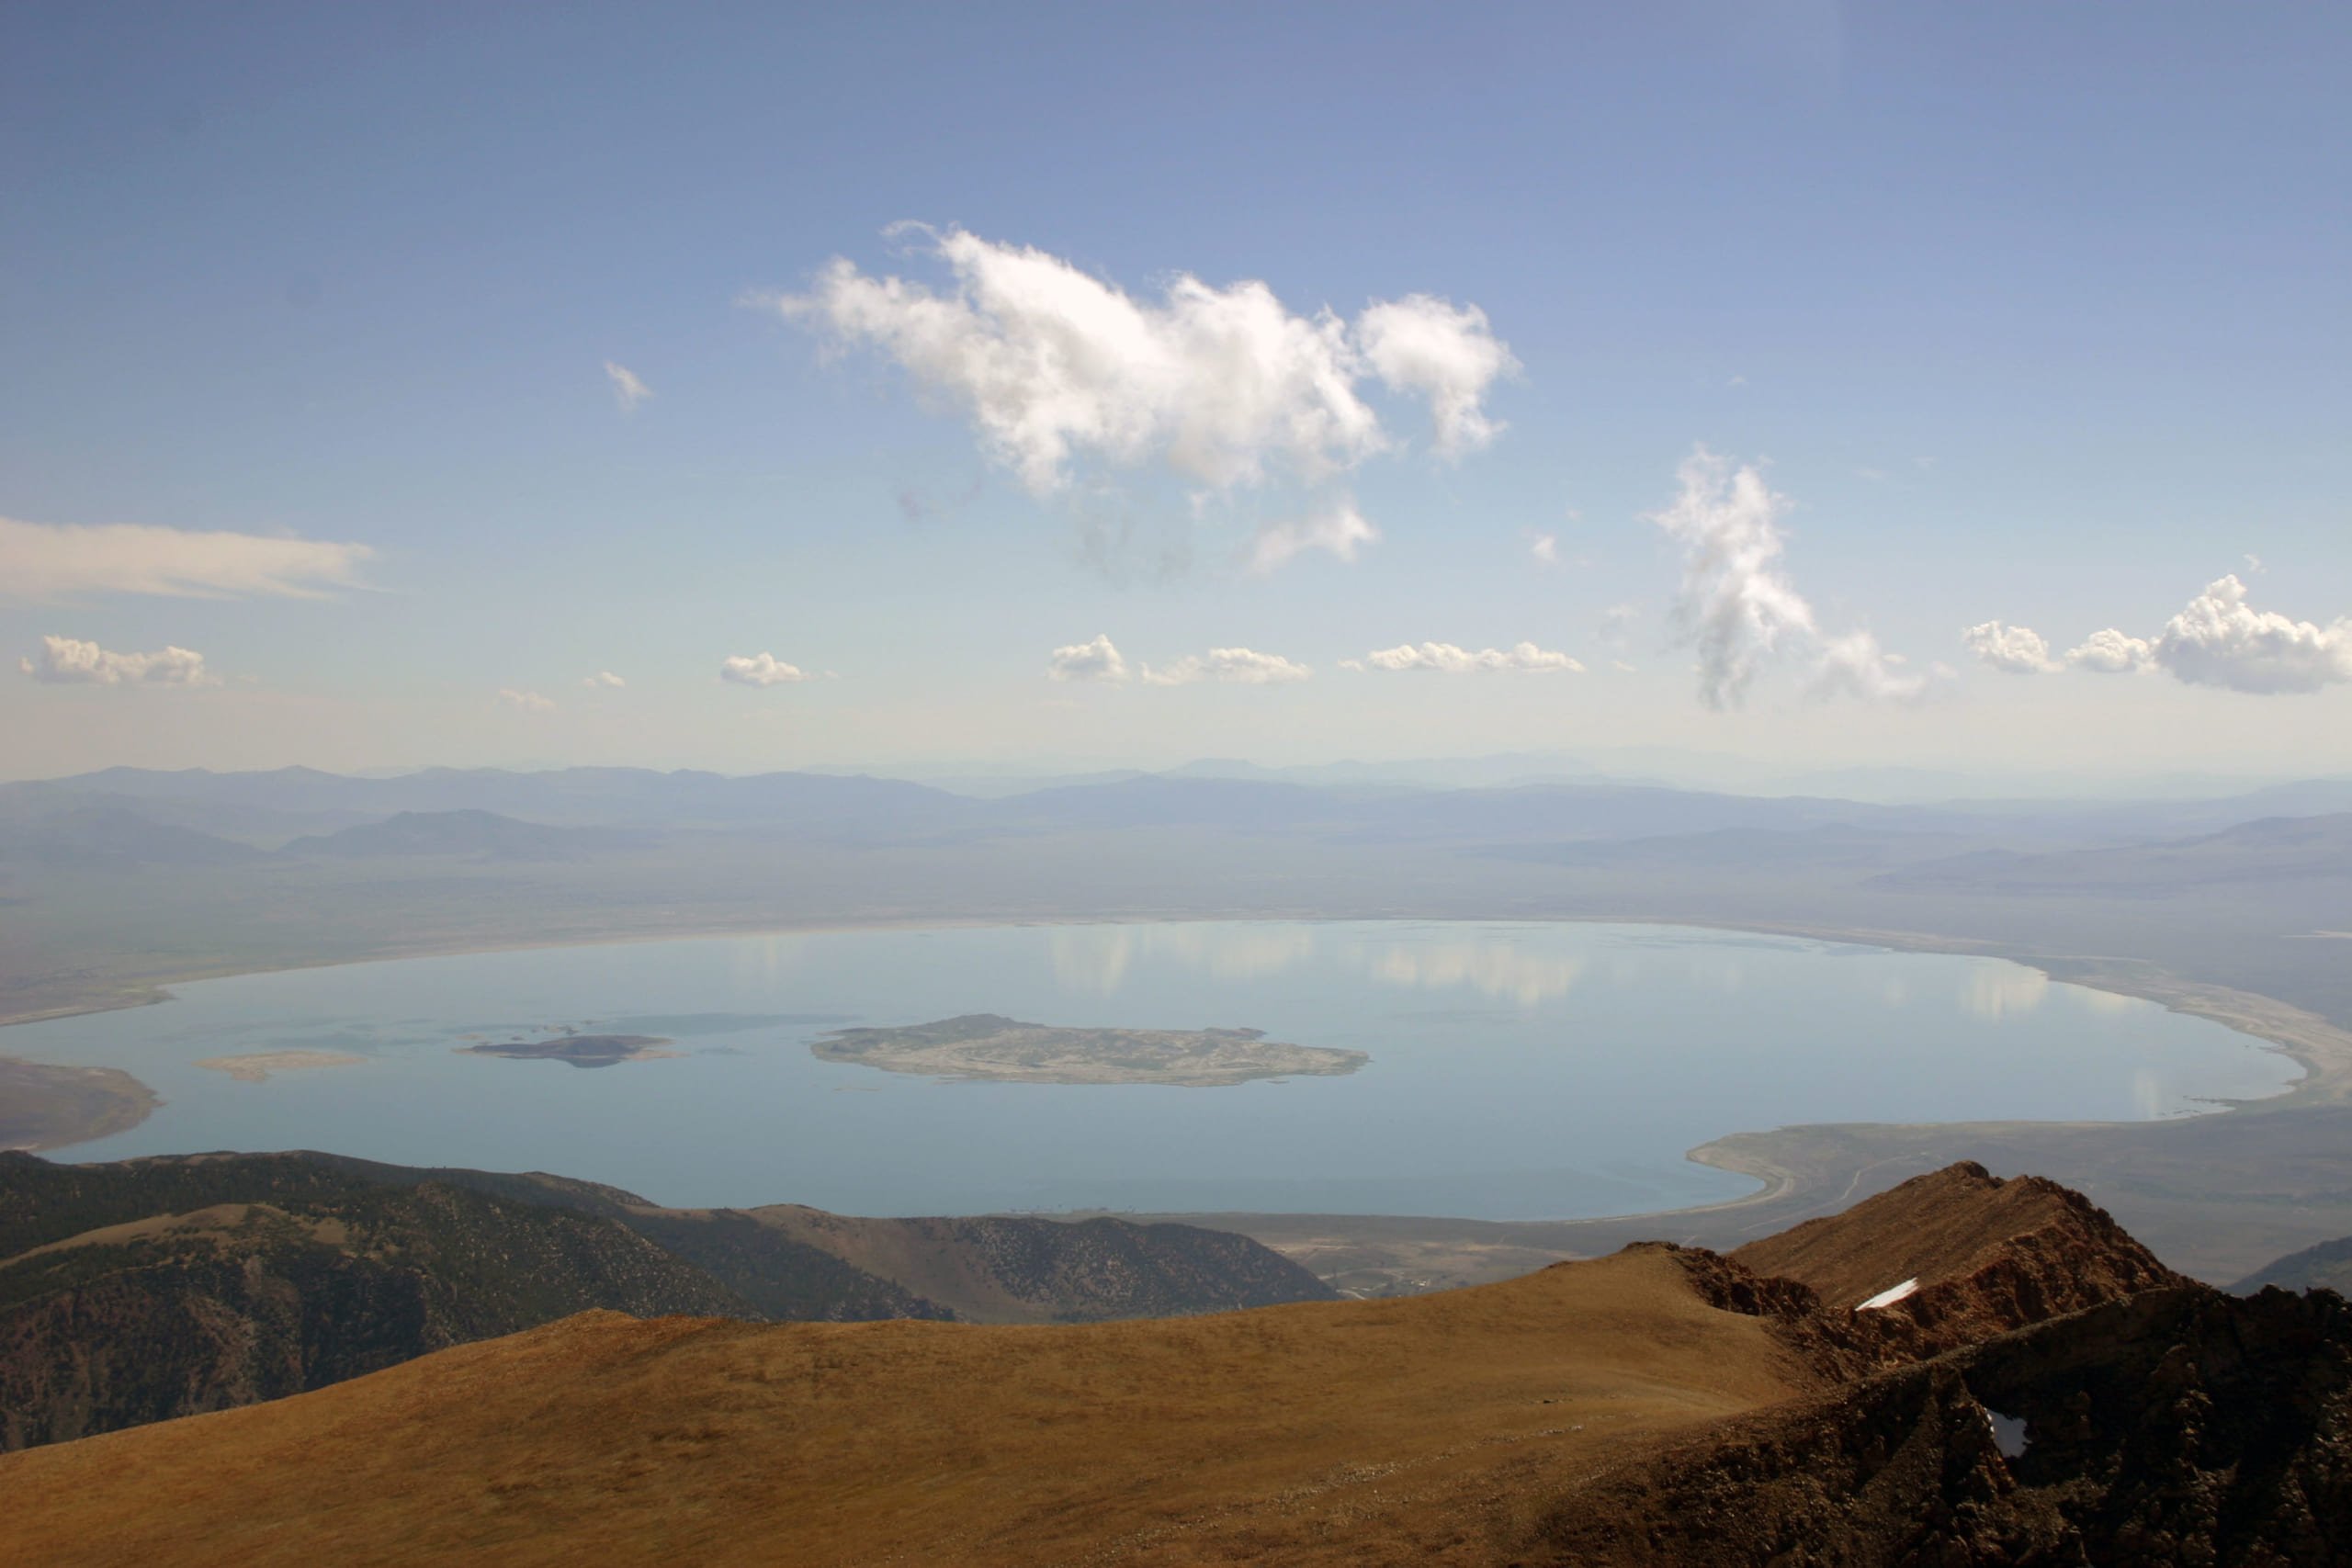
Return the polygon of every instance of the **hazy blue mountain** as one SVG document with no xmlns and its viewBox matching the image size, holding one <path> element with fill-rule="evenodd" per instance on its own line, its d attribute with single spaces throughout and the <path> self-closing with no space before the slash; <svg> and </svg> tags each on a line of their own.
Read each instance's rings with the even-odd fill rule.
<svg viewBox="0 0 2352 1568">
<path fill-rule="evenodd" d="M 222 866 L 260 859 L 263 852 L 248 845 L 185 828 L 161 823 L 119 806 L 92 805 L 0 821 L 0 863 L 51 869 L 79 870 L 142 866 Z"/>
<path fill-rule="evenodd" d="M 511 860 L 558 860 L 638 847 L 651 841 L 651 834 L 610 829 L 548 827 L 478 809 L 429 812 L 401 812 L 383 821 L 293 840 L 280 852 L 288 855 L 347 857 L 460 855 Z"/>
<path fill-rule="evenodd" d="M 2352 877 L 2352 812 L 2324 816 L 2262 818 L 2195 838 L 2158 843 L 2035 854 L 1991 849 L 1912 866 L 1874 878 L 1870 886 L 1908 891 L 2026 893 L 2165 893 L 2207 889 L 2232 883 L 2290 883 Z"/>
</svg>

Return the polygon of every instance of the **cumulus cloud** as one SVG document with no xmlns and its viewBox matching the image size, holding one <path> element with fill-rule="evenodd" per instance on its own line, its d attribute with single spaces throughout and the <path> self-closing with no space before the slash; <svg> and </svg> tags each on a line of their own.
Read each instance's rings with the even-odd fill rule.
<svg viewBox="0 0 2352 1568">
<path fill-rule="evenodd" d="M 20 672 L 39 682 L 60 684 L 141 685 L 192 687 L 218 684 L 218 681 L 206 671 L 202 655 L 173 645 L 153 653 L 110 651 L 95 642 L 45 635 L 40 660 L 26 658 L 19 660 Z"/>
<path fill-rule="evenodd" d="M 812 678 L 797 666 L 776 660 L 772 653 L 763 651 L 756 655 L 734 655 L 723 659 L 719 670 L 719 678 L 724 682 L 760 687 L 803 682 Z"/>
<path fill-rule="evenodd" d="M 1495 337 L 1484 310 L 1472 304 L 1456 309 L 1449 301 L 1416 292 L 1398 300 L 1373 304 L 1358 317 L 1354 335 L 1365 359 L 1387 388 L 1425 397 L 1430 407 L 1439 454 L 1453 458 L 1490 445 L 1505 427 L 1487 415 L 1483 403 L 1494 381 L 1521 368 L 1506 344 Z"/>
<path fill-rule="evenodd" d="M 1351 326 L 1328 309 L 1300 314 L 1258 280 L 1216 287 L 1179 273 L 1153 298 L 1139 298 L 1044 251 L 910 223 L 893 229 L 945 266 L 950 282 L 941 289 L 895 276 L 874 276 L 838 257 L 804 291 L 752 300 L 827 335 L 835 346 L 869 348 L 900 366 L 922 391 L 968 418 L 985 452 L 1038 496 L 1068 489 L 1080 468 L 1159 468 L 1209 493 L 1280 479 L 1318 484 L 1395 445 L 1362 390 L 1371 382 L 1428 402 L 1439 453 L 1454 457 L 1489 444 L 1502 428 L 1484 408 L 1491 385 L 1517 366 L 1481 310 L 1420 294 L 1370 306 Z"/>
<path fill-rule="evenodd" d="M 1883 650 L 1874 635 L 1863 629 L 1824 640 L 1806 686 L 1807 694 L 1821 700 L 1843 696 L 1867 701 L 1908 702 L 1926 694 L 1928 678 L 1907 671 L 1905 657 Z M 1945 677 L 1951 672 L 1939 664 L 1933 672 Z"/>
<path fill-rule="evenodd" d="M 2186 683 L 2214 685 L 2253 694 L 2311 693 L 2331 684 L 2352 682 L 2352 619 L 2340 618 L 2325 626 L 2253 608 L 2247 602 L 2248 589 L 2234 574 L 2215 581 L 2169 621 L 2152 645 L 2153 661 Z"/>
<path fill-rule="evenodd" d="M 1456 674 L 1506 671 L 1555 671 L 1581 672 L 1585 666 L 1566 653 L 1546 650 L 1523 640 L 1506 651 L 1490 648 L 1476 652 L 1448 643 L 1426 642 L 1369 652 L 1362 661 L 1349 661 L 1354 667 L 1390 672 L 1422 671 Z"/>
<path fill-rule="evenodd" d="M 1125 682 L 1130 672 L 1126 661 L 1105 633 L 1087 642 L 1054 649 L 1048 661 L 1048 678 L 1057 682 Z"/>
<path fill-rule="evenodd" d="M 1537 532 L 1531 534 L 1529 544 L 1530 556 L 1538 565 L 1547 568 L 1559 564 L 1558 541 L 1556 535 Z"/>
<path fill-rule="evenodd" d="M 581 685 L 592 689 L 618 689 L 627 686 L 626 679 L 609 671 L 601 671 L 582 678 Z"/>
<path fill-rule="evenodd" d="M 1825 633 L 1810 603 L 1798 592 L 1781 563 L 1785 542 L 1781 524 L 1790 505 L 1786 498 L 1770 491 L 1754 466 L 1738 467 L 1700 446 L 1679 467 L 1677 500 L 1648 518 L 1681 548 L 1684 575 L 1677 612 L 1698 651 L 1701 699 L 1717 710 L 1740 705 L 1760 671 L 1782 655 L 1803 655 L 1811 660 L 1806 688 L 1811 695 L 1907 700 L 1924 694 L 1927 680 L 1901 670 L 1901 660 L 1882 650 L 1871 633 L 1858 631 L 1836 637 Z"/>
<path fill-rule="evenodd" d="M 638 376 L 627 367 L 608 359 L 603 363 L 605 370 L 620 411 L 625 413 L 632 412 L 643 401 L 653 397 L 652 392 Z"/>
<path fill-rule="evenodd" d="M 2143 672 L 2154 667 L 2153 646 L 2145 639 L 2132 637 L 2111 626 L 2090 634 L 2083 643 L 2067 651 L 2064 660 L 2068 666 L 2098 673 L 2117 674 Z"/>
<path fill-rule="evenodd" d="M 1379 541 L 1379 530 L 1361 515 L 1351 500 L 1340 498 L 1320 510 L 1303 517 L 1267 524 L 1258 531 L 1248 554 L 1248 569 L 1258 574 L 1269 573 L 1308 549 L 1323 549 L 1344 562 L 1353 563 L 1362 547 Z"/>
<path fill-rule="evenodd" d="M 2052 658 L 2046 639 L 2031 629 L 1994 620 L 1965 628 L 1961 635 L 1962 645 L 1986 665 L 2007 673 L 2027 674 L 2051 672 L 2063 667 Z"/>
<path fill-rule="evenodd" d="M 1278 684 L 1305 680 L 1312 674 L 1311 668 L 1278 655 L 1259 652 L 1244 648 L 1216 648 L 1202 655 L 1188 655 L 1165 667 L 1143 666 L 1142 678 L 1147 684 L 1172 687 L 1207 681 L 1250 684 Z"/>
<path fill-rule="evenodd" d="M 335 589 L 356 586 L 358 568 L 373 552 L 364 545 L 274 537 L 230 532 L 193 532 L 145 525 L 48 525 L 0 518 L 0 597 L 44 602 L 101 592 L 220 598 L 260 596 L 318 598 Z"/>
<path fill-rule="evenodd" d="M 543 714 L 554 711 L 557 705 L 549 698 L 535 691 L 511 688 L 500 688 L 496 694 L 497 699 L 502 703 L 519 711 L 534 714 Z"/>
</svg>

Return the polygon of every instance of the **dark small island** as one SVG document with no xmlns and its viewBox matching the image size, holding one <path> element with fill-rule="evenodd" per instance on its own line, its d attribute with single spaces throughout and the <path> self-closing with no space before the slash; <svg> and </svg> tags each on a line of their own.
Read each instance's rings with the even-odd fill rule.
<svg viewBox="0 0 2352 1568">
<path fill-rule="evenodd" d="M 526 1060 L 556 1060 L 582 1068 L 605 1067 L 623 1062 L 675 1057 L 682 1054 L 667 1048 L 673 1043 L 665 1037 L 628 1034 L 577 1034 L 566 1032 L 541 1039 L 487 1043 L 457 1048 L 461 1053 Z"/>
<path fill-rule="evenodd" d="M 853 1028 L 821 1036 L 810 1048 L 820 1059 L 868 1066 L 892 1072 L 956 1079 L 1067 1084 L 1159 1084 L 1183 1087 L 1222 1087 L 1259 1079 L 1351 1074 L 1370 1059 L 1364 1052 L 1270 1042 L 1256 1029 L 1163 1030 L 1054 1027 L 978 1013 L 902 1028 Z"/>
</svg>

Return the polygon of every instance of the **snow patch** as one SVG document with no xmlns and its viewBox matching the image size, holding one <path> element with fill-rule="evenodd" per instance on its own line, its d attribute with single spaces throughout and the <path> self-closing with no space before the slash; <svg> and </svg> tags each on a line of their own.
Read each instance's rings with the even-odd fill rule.
<svg viewBox="0 0 2352 1568">
<path fill-rule="evenodd" d="M 1854 1310 L 1858 1312 L 1880 1309 L 1895 1303 L 1915 1293 L 1920 1288 L 1917 1278 L 1911 1278 L 1860 1303 Z"/>
</svg>

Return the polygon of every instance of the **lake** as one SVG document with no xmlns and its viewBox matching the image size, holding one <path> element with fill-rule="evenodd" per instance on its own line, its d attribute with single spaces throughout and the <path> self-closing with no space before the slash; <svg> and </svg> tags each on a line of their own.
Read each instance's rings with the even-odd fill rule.
<svg viewBox="0 0 2352 1568">
<path fill-rule="evenodd" d="M 548 1170 L 615 1184 L 675 1206 L 800 1202 L 856 1213 L 944 1213 L 1011 1209 L 1252 1210 L 1565 1219 L 1736 1198 L 1755 1183 L 1686 1162 L 1685 1150 L 1727 1133 L 1815 1121 L 2147 1120 L 2281 1092 L 2300 1075 L 2288 1057 L 2224 1027 L 1989 960 L 1691 929 L 1584 923 L 1223 922 L 812 932 L 490 953 L 255 975 L 184 986 L 164 1004 L 0 1031 L 0 1052 L 38 1061 L 122 1066 L 166 1102 L 138 1129 L 52 1156 L 92 1160 L 209 1149 L 318 1148 L 406 1164 Z M 1358 1073 L 1212 1088 L 931 1081 L 813 1057 L 810 1040 L 846 1024 L 904 1025 L 974 1011 L 1069 1027 L 1260 1028 L 1272 1040 L 1369 1052 Z M 461 1054 L 470 1043 L 556 1027 L 670 1038 L 675 1056 L 595 1068 Z M 259 1052 L 333 1053 L 359 1060 L 243 1081 L 197 1062 Z"/>
</svg>

